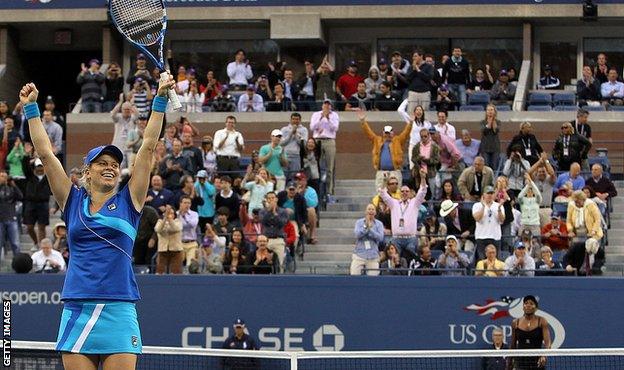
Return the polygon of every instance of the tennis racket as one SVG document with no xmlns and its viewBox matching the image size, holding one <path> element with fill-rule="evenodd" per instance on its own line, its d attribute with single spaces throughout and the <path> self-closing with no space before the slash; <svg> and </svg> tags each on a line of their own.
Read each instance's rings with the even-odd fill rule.
<svg viewBox="0 0 624 370">
<path fill-rule="evenodd" d="M 161 81 L 168 79 L 169 75 L 165 68 L 163 53 L 163 48 L 167 25 L 167 18 L 166 11 L 163 0 L 109 0 L 109 7 L 112 20 L 120 33 L 132 44 L 141 50 L 160 69 L 161 73 L 160 77 Z M 168 91 L 173 110 L 178 110 L 182 107 L 175 91 L 172 89 Z M 158 44 L 158 59 L 147 48 Z"/>
</svg>

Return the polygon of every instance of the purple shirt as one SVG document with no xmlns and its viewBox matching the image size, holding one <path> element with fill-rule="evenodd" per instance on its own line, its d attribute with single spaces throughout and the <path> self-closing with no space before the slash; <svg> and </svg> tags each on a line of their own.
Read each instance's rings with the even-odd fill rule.
<svg viewBox="0 0 624 370">
<path fill-rule="evenodd" d="M 194 211 L 190 210 L 184 214 L 178 213 L 179 219 L 181 220 L 183 228 L 182 233 L 182 241 L 196 241 L 197 237 L 198 213 Z"/>
<path fill-rule="evenodd" d="M 418 232 L 417 224 L 420 207 L 424 200 L 427 192 L 427 185 L 420 187 L 415 197 L 405 202 L 393 198 L 389 196 L 385 188 L 380 194 L 381 197 L 391 211 L 392 236 L 416 236 Z"/>
<path fill-rule="evenodd" d="M 339 117 L 337 113 L 332 111 L 329 114 L 329 118 L 327 118 L 322 115 L 323 111 L 319 111 L 312 114 L 310 124 L 310 129 L 311 129 L 313 138 L 318 139 L 336 139 L 336 134 L 339 128 Z"/>
</svg>

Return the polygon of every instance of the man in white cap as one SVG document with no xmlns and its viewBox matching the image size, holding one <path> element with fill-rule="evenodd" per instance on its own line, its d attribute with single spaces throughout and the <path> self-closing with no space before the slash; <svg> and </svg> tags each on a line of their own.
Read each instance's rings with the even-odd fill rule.
<svg viewBox="0 0 624 370">
<path fill-rule="evenodd" d="M 282 166 L 288 166 L 288 160 L 282 146 L 280 144 L 282 137 L 282 133 L 280 129 L 274 129 L 271 133 L 271 142 L 260 147 L 258 161 L 266 168 L 268 172 L 276 178 L 276 191 L 282 191 L 285 187 L 286 179 Z"/>
<path fill-rule="evenodd" d="M 446 243 L 445 252 L 439 256 L 437 264 L 438 268 L 452 270 L 454 271 L 446 271 L 442 274 L 449 275 L 463 275 L 466 273 L 459 270 L 465 269 L 469 266 L 470 262 L 468 258 L 465 254 L 459 252 L 458 239 L 453 235 L 446 236 Z"/>
<path fill-rule="evenodd" d="M 373 132 L 366 120 L 366 113 L 363 111 L 358 111 L 358 117 L 360 121 L 362 129 L 373 145 L 372 156 L 373 167 L 377 170 L 375 181 L 375 185 L 378 189 L 386 186 L 386 180 L 392 176 L 397 178 L 400 185 L 402 182 L 402 175 L 401 171 L 403 164 L 403 149 L 407 140 L 409 139 L 412 126 L 411 122 L 407 124 L 403 130 L 399 135 L 395 135 L 394 131 L 392 126 L 385 126 L 383 132 L 383 136 L 377 135 Z"/>
<path fill-rule="evenodd" d="M 458 208 L 459 204 L 454 202 L 451 200 L 444 200 L 441 204 L 439 213 L 447 227 L 447 235 L 453 235 L 457 237 L 459 242 L 459 247 L 465 251 L 474 251 L 474 237 L 475 223 L 470 213 Z"/>
</svg>

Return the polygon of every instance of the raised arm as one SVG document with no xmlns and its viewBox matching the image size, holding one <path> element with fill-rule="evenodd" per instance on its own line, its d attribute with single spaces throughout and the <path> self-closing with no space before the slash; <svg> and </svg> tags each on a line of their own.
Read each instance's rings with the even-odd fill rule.
<svg viewBox="0 0 624 370">
<path fill-rule="evenodd" d="M 397 112 L 403 119 L 406 123 L 408 123 L 412 122 L 412 117 L 411 119 L 410 113 L 407 112 L 407 108 L 409 103 L 408 99 L 404 99 L 402 103 L 400 105 L 397 110 Z"/>
<path fill-rule="evenodd" d="M 143 135 L 143 142 L 137 153 L 132 170 L 132 176 L 128 184 L 129 189 L 135 209 L 140 211 L 143 207 L 150 180 L 150 174 L 154 150 L 158 140 L 159 135 L 161 131 L 168 98 L 168 92 L 175 84 L 173 77 L 169 76 L 169 80 L 165 82 L 161 81 L 159 85 L 157 96 L 155 99 L 151 115 Z"/>
<path fill-rule="evenodd" d="M 27 83 L 21 90 L 19 95 L 20 101 L 24 106 L 24 111 L 28 122 L 32 142 L 44 166 L 45 172 L 55 199 L 61 209 L 63 210 L 71 188 L 72 184 L 60 162 L 53 152 L 52 145 L 41 120 L 38 107 L 36 102 L 39 93 L 34 83 Z"/>
</svg>

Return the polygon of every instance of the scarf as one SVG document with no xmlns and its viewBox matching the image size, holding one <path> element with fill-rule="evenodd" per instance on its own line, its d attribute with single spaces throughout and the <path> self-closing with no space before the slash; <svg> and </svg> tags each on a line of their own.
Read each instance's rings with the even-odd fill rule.
<svg viewBox="0 0 624 370">
<path fill-rule="evenodd" d="M 454 57 L 456 56 L 451 56 L 451 60 L 456 63 L 461 62 L 463 58 L 461 55 L 459 58 Z"/>
<path fill-rule="evenodd" d="M 591 201 L 592 200 L 586 199 L 584 205 L 581 207 L 577 207 L 575 203 L 573 201 L 573 206 L 576 210 L 576 216 L 574 221 L 574 225 L 575 229 L 583 227 L 584 228 L 586 228 L 584 217 L 584 211 L 587 206 Z"/>
</svg>

